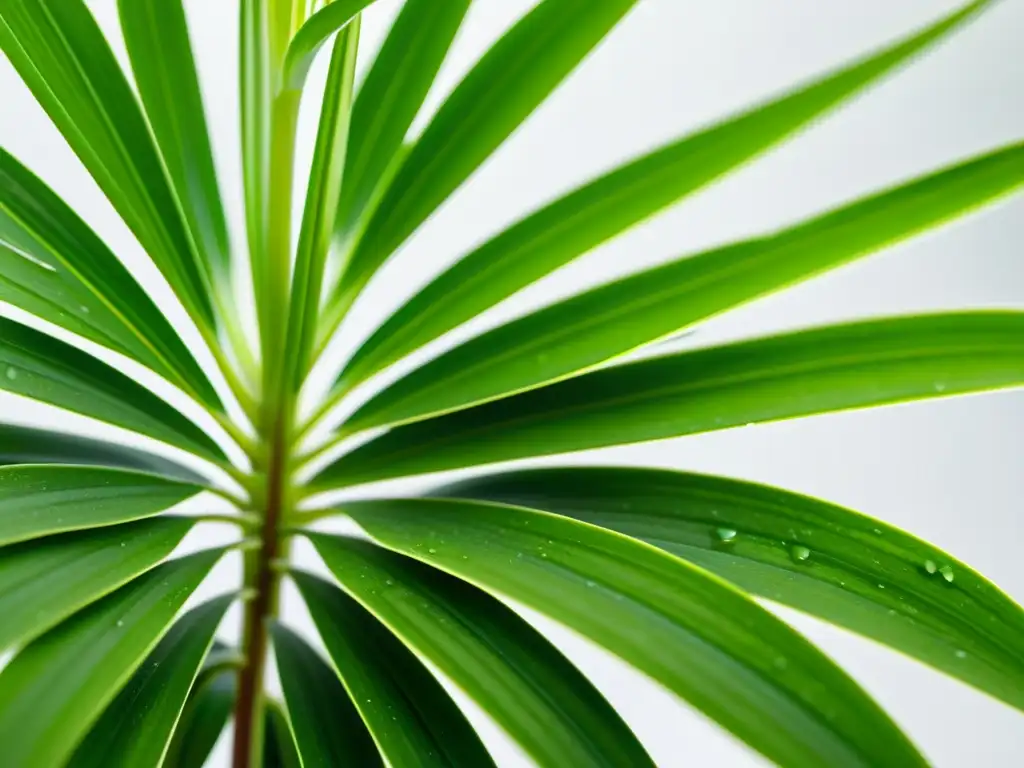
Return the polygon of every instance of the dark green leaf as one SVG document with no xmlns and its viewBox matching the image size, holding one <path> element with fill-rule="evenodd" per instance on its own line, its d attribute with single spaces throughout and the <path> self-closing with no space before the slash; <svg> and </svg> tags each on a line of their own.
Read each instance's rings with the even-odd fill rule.
<svg viewBox="0 0 1024 768">
<path fill-rule="evenodd" d="M 143 105 L 172 187 L 197 250 L 209 285 L 214 286 L 225 306 L 231 306 L 231 247 L 215 169 L 200 88 L 182 0 L 118 0 L 121 27 Z"/>
<path fill-rule="evenodd" d="M 882 522 L 827 503 L 782 490 L 724 478 L 657 470 L 603 467 L 534 470 L 476 478 L 437 491 L 437 495 L 467 497 L 525 506 L 565 515 L 641 539 L 699 565 L 753 593 L 786 604 L 885 643 L 977 687 L 1020 709 L 1024 709 L 1024 611 L 999 589 L 950 555 Z"/>
<path fill-rule="evenodd" d="M 599 691 L 553 646 L 514 611 L 486 593 L 443 572 L 362 541 L 317 535 L 310 538 L 344 589 L 369 609 L 414 651 L 431 662 L 481 707 L 542 766 L 652 766 L 644 749 Z M 310 592 L 310 577 L 298 577 L 305 593 Z"/>
<path fill-rule="evenodd" d="M 341 457 L 325 470 L 315 484 L 320 489 L 504 461 L 662 439 L 755 423 L 928 398 L 1024 385 L 1024 313 L 992 311 L 881 319 L 809 330 L 650 359 L 596 371 L 546 387 L 397 428 Z"/>
<path fill-rule="evenodd" d="M 140 470 L 167 478 L 201 485 L 206 482 L 200 475 L 165 458 L 113 443 L 41 429 L 4 424 L 0 424 L 0 466 L 15 464 L 67 464 L 101 466 Z"/>
<path fill-rule="evenodd" d="M 379 266 L 421 225 L 448 196 L 463 183 L 554 90 L 635 4 L 637 0 L 544 0 L 512 27 L 479 61 L 448 98 L 408 154 L 374 212 L 352 256 L 351 266 L 335 296 L 335 303 L 345 304 L 361 289 Z"/>
<path fill-rule="evenodd" d="M 962 24 L 990 2 L 985 0 L 970 5 L 906 40 L 789 94 L 703 131 L 670 144 L 614 170 L 538 210 L 467 255 L 413 297 L 366 341 L 349 363 L 340 381 L 342 388 L 351 387 L 577 257 L 686 196 L 781 141 L 806 124 L 873 83 Z"/>
<path fill-rule="evenodd" d="M 201 492 L 202 488 L 152 475 L 116 469 L 53 465 L 14 465 L 0 468 L 0 546 L 52 534 L 117 524 L 154 516 Z"/>
<path fill-rule="evenodd" d="M 303 768 L 289 723 L 280 703 L 272 700 L 266 703 L 264 731 L 264 768 Z"/>
<path fill-rule="evenodd" d="M 165 316 L 106 245 L 57 195 L 12 156 L 0 148 L 0 298 L 76 334 L 135 359 L 170 380 L 180 384 L 206 404 L 219 408 L 219 400 L 208 380 Z"/>
<path fill-rule="evenodd" d="M 279 674 L 298 750 L 305 768 L 343 766 L 384 766 L 374 742 L 336 674 L 304 640 L 281 624 L 274 624 L 272 634 Z"/>
<path fill-rule="evenodd" d="M 195 768 L 205 765 L 231 715 L 234 706 L 236 693 L 236 675 L 232 673 L 223 673 L 211 680 L 208 685 L 193 689 L 182 713 L 164 763 L 164 768 Z"/>
<path fill-rule="evenodd" d="M 85 734 L 167 630 L 179 610 L 222 554 L 220 550 L 204 552 L 163 564 L 82 611 L 24 648 L 0 674 L 0 742 L 6 764 L 20 768 L 50 768 L 63 764 Z"/>
<path fill-rule="evenodd" d="M 688 701 L 773 761 L 785 766 L 893 766 L 925 766 L 925 762 L 887 716 L 845 673 L 796 632 L 739 591 L 701 569 L 635 540 L 563 517 L 510 506 L 435 499 L 358 502 L 345 505 L 344 510 L 378 542 L 542 612 L 607 648 Z"/>
<path fill-rule="evenodd" d="M 4 618 L 0 631 L 0 652 L 33 639 L 79 610 L 155 566 L 168 557 L 194 525 L 194 520 L 177 517 L 161 517 L 81 532 L 69 533 L 0 548 L 0 613 Z"/>
<path fill-rule="evenodd" d="M 472 0 L 408 0 L 402 8 L 362 84 L 353 109 L 348 161 L 345 167 L 345 181 L 338 210 L 338 226 L 343 231 L 351 230 L 374 197 L 401 148 L 414 119 L 418 113 L 470 5 Z"/>
<path fill-rule="evenodd" d="M 107 768 L 114 756 L 123 766 L 162 766 L 170 740 L 194 681 L 213 640 L 213 635 L 234 597 L 226 596 L 210 601 L 188 612 L 177 621 L 93 727 L 67 764 L 69 768 Z"/>
<path fill-rule="evenodd" d="M 0 389 L 73 411 L 154 438 L 215 461 L 223 458 L 223 452 L 207 433 L 166 402 L 121 372 L 83 351 L 43 333 L 5 318 L 0 318 Z"/>
<path fill-rule="evenodd" d="M 332 585 L 308 575 L 298 574 L 296 580 L 338 674 L 389 765 L 394 766 L 463 766 L 467 768 L 483 768 L 495 765 L 471 725 L 441 685 L 409 649 L 356 601 Z"/>
<path fill-rule="evenodd" d="M 129 85 L 101 31 L 83 0 L 5 0 L 0 7 L 0 46 L 31 91 L 197 321 L 213 328 L 214 320 L 208 290 L 148 126 Z"/>
<path fill-rule="evenodd" d="M 331 2 L 310 17 L 296 33 L 288 46 L 283 65 L 283 88 L 287 90 L 298 90 L 302 88 L 309 69 L 316 54 L 332 35 L 351 22 L 364 9 L 376 0 L 331 0 Z"/>
</svg>

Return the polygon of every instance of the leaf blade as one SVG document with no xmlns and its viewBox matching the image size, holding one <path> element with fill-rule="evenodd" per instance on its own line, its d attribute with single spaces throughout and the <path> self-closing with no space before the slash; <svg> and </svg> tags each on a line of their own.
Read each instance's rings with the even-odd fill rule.
<svg viewBox="0 0 1024 768">
<path fill-rule="evenodd" d="M 315 55 L 334 33 L 338 32 L 351 22 L 361 11 L 373 4 L 376 0 L 333 0 L 305 21 L 292 38 L 287 47 L 282 66 L 282 81 L 284 90 L 301 90 Z"/>
<path fill-rule="evenodd" d="M 522 508 L 440 499 L 410 499 L 346 504 L 344 510 L 378 542 L 539 610 L 604 646 L 680 695 L 773 761 L 790 766 L 902 766 L 926 764 L 907 739 L 857 684 L 800 635 L 725 582 L 643 543 L 564 518 Z"/>
<path fill-rule="evenodd" d="M 318 491 L 390 478 L 681 436 L 751 424 L 922 399 L 1021 386 L 1024 382 L 1024 314 L 1013 312 L 966 312 L 865 321 L 826 327 L 677 354 L 606 368 L 521 394 L 397 428 L 358 447 L 327 466 L 313 482 Z"/>
</svg>

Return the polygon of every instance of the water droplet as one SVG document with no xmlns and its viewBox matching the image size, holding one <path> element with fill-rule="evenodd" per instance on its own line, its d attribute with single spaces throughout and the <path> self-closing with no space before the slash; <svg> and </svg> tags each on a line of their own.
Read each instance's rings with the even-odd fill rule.
<svg viewBox="0 0 1024 768">
<path fill-rule="evenodd" d="M 720 541 L 724 543 L 732 542 L 737 537 L 737 530 L 726 528 L 717 528 L 716 534 Z"/>
<path fill-rule="evenodd" d="M 123 541 L 121 542 L 120 543 L 120 547 L 122 548 L 126 547 L 126 543 L 127 542 Z"/>
<path fill-rule="evenodd" d="M 429 548 L 428 549 L 428 553 L 433 554 L 434 554 L 437 552 L 436 548 L 431 547 Z"/>
<path fill-rule="evenodd" d="M 963 650 L 958 649 L 955 653 L 956 658 L 960 659 L 964 659 L 967 657 L 967 653 Z"/>
<path fill-rule="evenodd" d="M 810 556 L 810 551 L 807 547 L 799 545 L 791 547 L 791 555 L 794 560 L 800 562 L 808 560 Z"/>
<path fill-rule="evenodd" d="M 80 305 L 79 310 L 84 314 L 90 314 L 90 309 L 85 305 Z"/>
<path fill-rule="evenodd" d="M 543 552 L 540 553 L 541 558 L 545 559 L 549 557 L 548 556 L 547 553 Z"/>
<path fill-rule="evenodd" d="M 947 565 L 945 565 L 939 568 L 939 572 L 945 580 L 947 582 L 952 583 L 954 580 L 954 573 L 952 567 Z"/>
<path fill-rule="evenodd" d="M 885 589 L 885 585 L 881 583 L 878 583 L 877 586 L 880 589 Z"/>
<path fill-rule="evenodd" d="M 941 392 L 945 391 L 947 386 L 945 382 L 934 382 L 934 388 L 936 392 Z"/>
<path fill-rule="evenodd" d="M 586 586 L 589 587 L 593 587 L 595 586 L 595 582 L 590 580 L 589 579 L 586 583 Z"/>
<path fill-rule="evenodd" d="M 17 369 L 12 366 L 8 366 L 6 370 L 6 378 L 11 381 L 13 381 L 17 378 L 18 374 Z"/>
<path fill-rule="evenodd" d="M 882 530 L 879 528 L 874 528 L 873 531 L 876 535 L 882 535 Z"/>
<path fill-rule="evenodd" d="M 933 574 L 937 572 L 937 566 L 934 561 L 929 559 L 925 561 L 924 568 L 928 574 Z"/>
<path fill-rule="evenodd" d="M 123 620 L 119 619 L 118 621 L 117 619 L 116 626 L 118 627 L 122 627 L 124 623 Z"/>
<path fill-rule="evenodd" d="M 392 579 L 386 579 L 386 581 L 385 583 L 390 586 L 391 585 L 394 583 Z"/>
</svg>

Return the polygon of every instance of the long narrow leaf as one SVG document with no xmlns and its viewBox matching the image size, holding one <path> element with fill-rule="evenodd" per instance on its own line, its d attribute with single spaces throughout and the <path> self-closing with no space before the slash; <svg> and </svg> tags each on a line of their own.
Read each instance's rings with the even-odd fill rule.
<svg viewBox="0 0 1024 768">
<path fill-rule="evenodd" d="M 418 419 L 528 389 L 587 369 L 767 293 L 808 278 L 959 216 L 1024 185 L 1024 143 L 1020 143 L 835 210 L 772 236 L 730 245 L 641 272 L 543 309 L 481 335 L 422 366 L 369 400 L 345 424 L 355 430 Z"/>
<path fill-rule="evenodd" d="M 666 438 L 835 411 L 1024 385 L 1024 313 L 991 311 L 883 319 L 822 328 L 661 357 L 600 370 L 539 389 L 395 429 L 342 456 L 322 472 L 315 486 L 323 490 L 390 478 Z"/>
<path fill-rule="evenodd" d="M 202 485 L 208 481 L 192 471 L 176 463 L 146 452 L 110 443 L 48 430 L 4 424 L 0 424 L 0 466 L 16 464 L 60 464 L 109 467 L 144 471 L 167 479 Z"/>
<path fill-rule="evenodd" d="M 186 518 L 165 517 L 157 519 L 137 521 L 90 531 L 71 533 L 0 548 L 0 633 L 0 650 L 5 650 L 28 641 L 56 625 L 79 609 L 107 594 L 164 560 L 194 526 L 194 521 Z"/>
<path fill-rule="evenodd" d="M 214 164 L 204 107 L 182 0 L 117 0 L 121 26 L 141 99 L 171 185 L 201 259 L 200 264 L 222 307 L 231 307 L 231 246 Z"/>
<path fill-rule="evenodd" d="M 357 294 L 380 265 L 503 143 L 508 136 L 548 97 L 635 4 L 637 0 L 542 0 L 489 50 L 451 94 L 410 151 L 383 196 L 353 254 L 349 270 L 334 297 L 335 308 L 327 315 L 332 319 Z"/>
<path fill-rule="evenodd" d="M 388 764 L 396 766 L 439 766 L 481 768 L 495 765 L 470 723 L 428 669 L 395 636 L 356 601 L 332 585 L 307 575 L 298 575 L 296 580 L 335 668 Z"/>
<path fill-rule="evenodd" d="M 47 321 L 132 358 L 185 387 L 208 406 L 219 407 L 219 400 L 208 380 L 168 320 L 107 246 L 58 196 L 11 155 L 0 148 L 0 298 Z"/>
<path fill-rule="evenodd" d="M 204 431 L 163 400 L 124 374 L 83 351 L 43 333 L 5 318 L 0 318 L 0 389 L 73 411 L 157 439 L 215 461 L 224 457 L 222 450 Z"/>
<path fill-rule="evenodd" d="M 311 16 L 296 33 L 288 46 L 283 63 L 282 87 L 287 90 L 300 90 L 315 56 L 320 49 L 333 35 L 355 19 L 362 10 L 373 4 L 374 0 L 333 0 L 328 4 Z"/>
<path fill-rule="evenodd" d="M 272 700 L 267 702 L 265 713 L 263 754 L 264 758 L 264 768 L 305 768 L 298 753 L 294 737 L 286 715 L 280 703 Z"/>
<path fill-rule="evenodd" d="M 107 768 L 113 755 L 125 766 L 162 766 L 169 743 L 194 680 L 213 641 L 213 635 L 234 597 L 224 596 L 210 601 L 188 612 L 177 621 L 93 727 L 67 764 L 68 768 Z"/>
<path fill-rule="evenodd" d="M 325 661 L 296 634 L 279 623 L 272 627 L 273 642 L 281 681 L 296 742 L 303 766 L 384 766 L 382 759 L 365 725 L 341 683 Z"/>
<path fill-rule="evenodd" d="M 177 612 L 220 557 L 221 551 L 208 551 L 163 564 L 86 609 L 24 648 L 0 674 L 0 738 L 6 763 L 21 768 L 50 768 L 63 764 L 91 726 L 170 627 Z"/>
<path fill-rule="evenodd" d="M 212 329 L 215 324 L 208 288 L 144 116 L 130 87 L 102 33 L 83 0 L 9 0 L 0 5 L 0 45 L 34 95 L 197 321 Z"/>
<path fill-rule="evenodd" d="M 476 478 L 436 491 L 436 495 L 488 500 L 554 512 L 641 539 L 699 565 L 757 595 L 787 604 L 895 648 L 1024 710 L 1024 611 L 999 589 L 950 555 L 882 522 L 827 503 L 782 490 L 724 478 L 659 470 L 603 467 L 534 470 Z"/>
<path fill-rule="evenodd" d="M 572 765 L 591 766 L 652 766 L 651 760 L 633 734 L 596 688 L 553 646 L 514 611 L 482 591 L 443 572 L 362 541 L 317 535 L 310 538 L 342 587 L 371 611 L 413 650 L 431 662 L 479 705 L 544 768 Z M 317 587 L 309 577 L 297 578 L 305 595 Z"/>
<path fill-rule="evenodd" d="M 439 499 L 415 499 L 346 504 L 344 510 L 380 543 L 537 609 L 607 648 L 674 691 L 773 761 L 786 766 L 925 766 L 925 762 L 887 716 L 846 674 L 800 635 L 742 593 L 704 571 L 637 541 L 565 518 L 516 507 Z"/>
<path fill-rule="evenodd" d="M 359 348 L 340 379 L 344 388 L 351 387 L 577 257 L 695 191 L 780 142 L 821 115 L 865 89 L 953 31 L 991 2 L 975 2 L 911 37 L 780 98 L 690 136 L 682 138 L 614 170 L 538 210 L 468 254 L 403 305 Z"/>
<path fill-rule="evenodd" d="M 164 762 L 165 768 L 194 768 L 205 765 L 230 717 L 234 706 L 236 693 L 236 675 L 224 672 L 198 691 L 194 689 L 183 711 Z"/>
</svg>

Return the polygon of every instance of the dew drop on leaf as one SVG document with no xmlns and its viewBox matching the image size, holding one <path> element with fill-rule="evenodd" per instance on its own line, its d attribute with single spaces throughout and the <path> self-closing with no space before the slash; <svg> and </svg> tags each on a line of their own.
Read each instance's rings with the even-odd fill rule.
<svg viewBox="0 0 1024 768">
<path fill-rule="evenodd" d="M 924 565 L 925 569 L 928 574 L 935 574 L 938 570 L 935 562 L 929 559 L 930 560 L 926 560 Z"/>
<path fill-rule="evenodd" d="M 798 562 L 803 562 L 808 560 L 810 556 L 810 551 L 806 546 L 796 545 L 791 548 L 790 552 L 793 559 Z"/>
<path fill-rule="evenodd" d="M 726 528 L 717 528 L 716 533 L 719 540 L 724 543 L 733 541 L 737 535 L 737 530 Z"/>
<path fill-rule="evenodd" d="M 939 568 L 939 572 L 945 580 L 947 582 L 952 583 L 954 580 L 954 573 L 952 567 L 947 565 L 945 565 Z"/>
<path fill-rule="evenodd" d="M 6 370 L 6 378 L 11 381 L 13 381 L 17 378 L 18 374 L 17 369 L 12 366 L 8 366 Z"/>
</svg>

